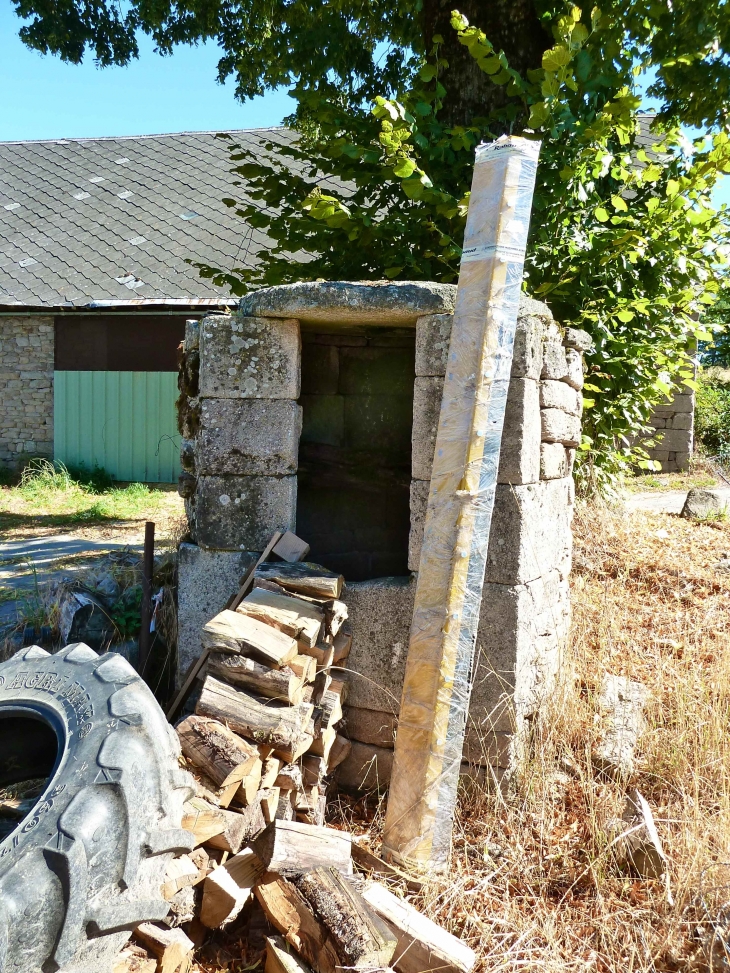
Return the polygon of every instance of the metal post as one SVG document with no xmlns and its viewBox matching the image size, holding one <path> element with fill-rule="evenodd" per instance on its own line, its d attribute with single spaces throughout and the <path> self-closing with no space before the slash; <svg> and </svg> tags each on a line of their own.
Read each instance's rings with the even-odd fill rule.
<svg viewBox="0 0 730 973">
<path fill-rule="evenodd" d="M 143 563 L 142 582 L 141 621 L 139 639 L 139 653 L 138 670 L 140 674 L 144 675 L 148 661 L 150 649 L 150 628 L 152 613 L 152 583 L 154 559 L 154 549 L 155 523 L 147 521 L 145 525 L 145 533 Z"/>
<path fill-rule="evenodd" d="M 383 841 L 383 854 L 412 868 L 442 871 L 448 865 L 458 782 L 471 689 L 472 669 L 498 469 L 501 441 L 539 144 L 522 138 L 505 138 L 477 149 L 431 481 Z"/>
</svg>

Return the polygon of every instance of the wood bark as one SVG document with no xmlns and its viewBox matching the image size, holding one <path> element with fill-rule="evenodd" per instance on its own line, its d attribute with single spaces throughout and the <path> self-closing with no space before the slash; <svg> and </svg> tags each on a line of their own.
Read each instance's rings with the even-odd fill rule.
<svg viewBox="0 0 730 973">
<path fill-rule="evenodd" d="M 215 720 L 191 714 L 177 726 L 177 731 L 183 754 L 219 787 L 224 787 L 246 776 L 259 758 L 259 754 L 256 747 L 235 734 L 225 725 Z"/>
<path fill-rule="evenodd" d="M 297 640 L 300 645 L 311 647 L 316 643 L 323 631 L 325 613 L 317 606 L 302 600 L 290 594 L 280 594 L 259 588 L 255 588 L 236 609 L 238 613 L 255 619 Z"/>
<path fill-rule="evenodd" d="M 344 584 L 344 577 L 315 564 L 308 562 L 299 562 L 291 564 L 264 562 L 257 567 L 255 574 L 256 578 L 263 578 L 274 581 L 290 591 L 318 597 L 333 598 L 339 598 Z"/>
<path fill-rule="evenodd" d="M 209 847 L 226 851 L 232 854 L 237 854 L 245 844 L 251 840 L 254 836 L 262 832 L 266 825 L 262 810 L 259 802 L 255 802 L 238 812 L 224 812 L 232 814 L 227 829 L 223 833 L 213 836 L 208 842 Z"/>
<path fill-rule="evenodd" d="M 224 864 L 215 869 L 205 880 L 200 915 L 200 919 L 207 928 L 218 928 L 233 921 L 250 898 L 255 884 L 262 878 L 265 871 L 261 862 L 253 852 L 247 849 L 232 857 Z"/>
<path fill-rule="evenodd" d="M 278 787 L 283 790 L 294 790 L 302 788 L 303 784 L 302 768 L 297 764 L 291 764 L 281 768 L 280 772 L 275 782 Z"/>
<path fill-rule="evenodd" d="M 313 705 L 302 703 L 292 707 L 273 701 L 261 701 L 216 679 L 212 676 L 207 676 L 196 709 L 197 715 L 208 716 L 228 724 L 233 731 L 257 743 L 266 744 L 283 751 L 295 749 L 302 740 L 313 711 Z"/>
<path fill-rule="evenodd" d="M 398 939 L 393 965 L 398 973 L 421 973 L 425 970 L 437 970 L 441 973 L 470 973 L 476 962 L 476 954 L 465 943 L 449 933 L 382 885 L 368 882 L 362 894 L 366 902 L 389 926 Z"/>
<path fill-rule="evenodd" d="M 297 655 L 297 642 L 289 636 L 263 623 L 236 611 L 224 610 L 203 627 L 201 636 L 204 648 L 208 650 L 223 651 L 251 655 L 268 664 L 279 667 L 284 665 Z"/>
<path fill-rule="evenodd" d="M 294 880 L 294 884 L 303 895 L 331 936 L 343 967 L 351 969 L 378 969 L 389 965 L 397 946 L 397 940 L 387 924 L 374 913 L 359 893 L 342 876 L 336 869 L 322 867 L 309 872 Z"/>
<path fill-rule="evenodd" d="M 239 813 L 216 807 L 197 797 L 184 804 L 182 828 L 194 834 L 196 846 L 202 844 L 235 854 L 239 851 L 244 841 L 262 829 L 265 823 L 258 805 L 246 809 L 246 813 Z"/>
<path fill-rule="evenodd" d="M 240 785 L 240 781 L 236 780 L 222 787 L 217 787 L 215 783 L 200 770 L 187 761 L 188 768 L 193 778 L 195 787 L 195 795 L 221 808 L 227 808 L 233 800 Z"/>
<path fill-rule="evenodd" d="M 297 822 L 276 820 L 252 841 L 251 846 L 269 871 L 286 876 L 293 876 L 323 865 L 332 866 L 345 875 L 352 875 L 351 838 L 349 834 L 330 828 L 313 826 Z"/>
<path fill-rule="evenodd" d="M 208 659 L 206 672 L 216 677 L 261 696 L 294 704 L 301 702 L 303 680 L 288 665 L 281 668 L 272 668 L 248 657 L 226 653 L 211 653 Z"/>
<path fill-rule="evenodd" d="M 317 973 L 342 973 L 337 953 L 328 932 L 316 919 L 305 899 L 297 889 L 285 879 L 269 872 L 255 888 L 254 893 L 270 921 L 286 940 Z"/>
<path fill-rule="evenodd" d="M 469 126 L 475 118 L 486 116 L 492 109 L 500 107 L 508 101 L 504 86 L 495 85 L 479 67 L 465 46 L 461 45 L 450 21 L 454 4 L 448 0 L 424 0 L 421 10 L 423 33 L 427 52 L 432 48 L 434 35 L 441 35 L 443 42 L 440 46 L 439 56 L 448 60 L 448 66 L 439 77 L 446 90 L 443 107 L 438 116 L 440 122 L 448 126 L 459 125 Z M 527 70 L 540 68 L 543 53 L 553 44 L 551 36 L 542 26 L 534 0 L 491 0 L 490 4 L 479 0 L 461 0 L 457 8 L 469 21 L 471 25 L 482 29 L 497 52 L 504 50 L 510 65 L 525 77 Z"/>
</svg>

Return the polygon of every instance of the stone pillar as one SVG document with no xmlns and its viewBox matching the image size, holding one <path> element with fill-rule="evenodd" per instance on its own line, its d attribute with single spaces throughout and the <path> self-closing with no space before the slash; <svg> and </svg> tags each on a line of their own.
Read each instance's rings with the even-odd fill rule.
<svg viewBox="0 0 730 973">
<path fill-rule="evenodd" d="M 650 423 L 656 431 L 657 446 L 648 449 L 650 458 L 661 463 L 661 472 L 675 472 L 687 469 L 693 450 L 693 436 L 695 397 L 694 392 L 688 390 L 674 394 L 671 400 L 655 407 Z"/>
<path fill-rule="evenodd" d="M 298 321 L 215 314 L 187 324 L 181 377 L 180 424 L 183 437 L 181 452 L 181 493 L 185 496 L 192 543 L 181 546 L 180 558 L 178 671 L 181 675 L 199 652 L 199 631 L 203 624 L 224 606 L 242 574 L 277 529 L 294 529 L 296 517 L 297 463 L 303 411 L 296 401 L 300 393 L 300 338 Z"/>
<path fill-rule="evenodd" d="M 53 378 L 55 341 L 53 316 L 17 316 L 0 317 L 0 464 L 12 469 L 20 468 L 30 457 L 53 457 Z"/>
<path fill-rule="evenodd" d="M 510 765 L 527 724 L 555 683 L 570 620 L 568 578 L 571 564 L 573 495 L 572 466 L 581 431 L 583 370 L 582 353 L 591 345 L 587 334 L 568 329 L 563 336 L 546 306 L 525 298 L 521 302 L 507 405 L 478 639 L 465 757 L 470 763 L 491 766 L 498 775 Z M 349 664 L 353 670 L 346 713 L 348 735 L 361 744 L 340 775 L 348 784 L 355 785 L 364 768 L 355 766 L 365 755 L 387 773 L 390 756 L 378 748 L 392 749 L 409 636 L 415 579 L 396 585 L 387 580 L 348 586 L 347 597 L 355 636 Z M 420 316 L 416 326 L 416 373 L 414 393 L 409 569 L 417 573 L 449 343 L 451 314 Z"/>
</svg>

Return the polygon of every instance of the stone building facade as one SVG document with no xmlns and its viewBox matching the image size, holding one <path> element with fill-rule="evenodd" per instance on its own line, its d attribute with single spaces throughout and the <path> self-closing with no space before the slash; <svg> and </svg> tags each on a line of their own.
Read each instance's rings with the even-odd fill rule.
<svg viewBox="0 0 730 973">
<path fill-rule="evenodd" d="M 0 317 L 0 464 L 12 469 L 19 467 L 32 456 L 53 456 L 53 381 L 54 359 L 54 318 L 48 315 L 19 315 Z"/>
<path fill-rule="evenodd" d="M 349 659 L 346 729 L 354 751 L 340 772 L 342 782 L 353 787 L 388 779 L 407 651 L 433 453 L 444 380 L 456 288 L 450 285 L 406 284 L 307 284 L 276 287 L 245 298 L 237 315 L 210 315 L 187 329 L 181 407 L 183 479 L 192 542 L 181 545 L 179 564 L 179 669 L 182 674 L 200 651 L 200 627 L 224 606 L 242 574 L 277 528 L 296 529 L 312 546 L 311 558 L 343 572 L 354 641 Z M 512 759 L 516 742 L 554 684 L 570 619 L 568 580 L 571 562 L 572 464 L 580 437 L 585 333 L 559 329 L 545 306 L 525 298 L 520 308 L 478 638 L 466 755 L 468 761 L 501 772 Z"/>
</svg>

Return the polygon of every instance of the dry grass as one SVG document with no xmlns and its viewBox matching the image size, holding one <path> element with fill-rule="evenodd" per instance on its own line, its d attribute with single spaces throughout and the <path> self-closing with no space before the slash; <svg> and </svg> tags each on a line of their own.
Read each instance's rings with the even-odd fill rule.
<svg viewBox="0 0 730 973">
<path fill-rule="evenodd" d="M 693 524 L 676 517 L 624 513 L 587 506 L 577 513 L 573 586 L 573 635 L 566 666 L 574 676 L 538 731 L 531 760 L 507 795 L 472 794 L 461 799 L 452 870 L 447 882 L 430 885 L 419 902 L 431 916 L 467 940 L 479 953 L 478 971 L 547 971 L 592 970 L 618 972 L 708 969 L 711 951 L 714 970 L 729 968 L 723 938 L 730 909 L 730 795 L 730 577 L 715 572 L 712 567 L 730 547 L 730 531 L 726 525 Z M 595 696 L 606 671 L 642 681 L 650 688 L 649 728 L 643 739 L 635 779 L 618 784 L 601 778 L 592 766 L 592 755 L 601 731 Z M 670 865 L 671 905 L 664 883 L 621 876 L 608 848 L 610 821 L 620 814 L 625 788 L 637 785 L 652 807 Z"/>
</svg>

